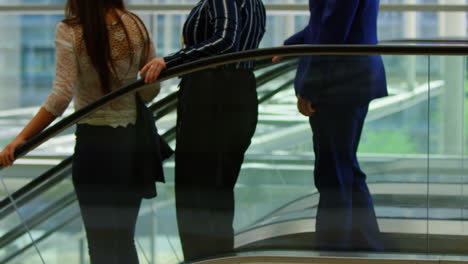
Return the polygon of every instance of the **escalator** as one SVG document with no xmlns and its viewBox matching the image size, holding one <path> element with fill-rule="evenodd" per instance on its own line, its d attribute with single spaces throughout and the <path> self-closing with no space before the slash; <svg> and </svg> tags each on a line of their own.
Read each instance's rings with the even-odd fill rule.
<svg viewBox="0 0 468 264">
<path fill-rule="evenodd" d="M 293 249 L 310 250 L 314 248 L 314 221 L 318 196 L 313 187 L 311 155 L 309 146 L 304 146 L 301 142 L 310 141 L 307 122 L 295 115 L 287 118 L 281 115 L 294 107 L 284 108 L 295 95 L 291 89 L 297 60 L 286 60 L 276 65 L 269 65 L 266 58 L 256 69 L 256 74 L 261 113 L 256 135 L 246 157 L 236 191 L 236 198 L 239 202 L 235 209 L 240 212 L 236 220 L 236 248 L 241 252 Z M 448 189 L 458 186 L 460 182 L 450 182 L 449 178 L 459 177 L 467 169 L 457 170 L 450 169 L 450 163 L 457 163 L 460 158 L 440 159 L 440 175 L 451 175 L 430 180 L 432 186 L 441 190 L 435 195 L 428 195 L 428 179 L 416 173 L 427 168 L 427 160 L 419 155 L 407 156 L 403 159 L 397 155 L 362 155 L 360 158 L 365 171 L 369 173 L 369 184 L 372 191 L 380 224 L 386 240 L 386 247 L 390 252 L 435 253 L 467 254 L 465 247 L 468 234 L 456 233 L 456 229 L 428 235 L 432 225 L 450 226 L 454 223 L 464 225 L 466 217 L 458 211 L 466 202 L 463 197 L 454 197 Z M 86 245 L 79 212 L 70 179 L 71 173 L 71 158 L 67 158 L 10 195 L 15 202 L 7 198 L 0 202 L 0 219 L 2 230 L 8 230 L 0 237 L 0 263 L 40 263 L 43 259 L 47 263 L 62 263 L 68 259 L 79 259 L 78 263 L 86 263 Z M 169 177 L 168 183 L 163 186 L 159 185 L 159 197 L 144 203 L 141 209 L 137 237 L 137 247 L 143 263 L 154 263 L 154 259 L 164 259 L 164 263 L 178 263 L 183 259 L 177 239 L 177 230 L 174 224 L 168 224 L 174 219 L 173 200 L 173 179 Z M 204 62 L 192 63 L 167 72 L 162 76 L 162 80 L 184 74 L 199 68 L 222 64 L 255 56 L 266 57 L 276 54 L 292 55 L 328 52 L 316 47 L 297 47 L 260 50 L 256 53 L 220 56 Z M 150 106 L 157 120 L 172 118 L 177 104 L 177 93 L 172 93 Z M 19 152 L 32 149 L 78 120 L 75 115 L 66 119 L 48 134 L 25 146 Z M 376 120 L 393 113 L 385 109 L 391 108 L 391 95 L 371 108 L 369 119 Z M 138 82 L 102 99 L 108 101 L 135 90 L 143 83 Z M 169 142 L 175 139 L 175 127 L 168 127 L 163 135 Z M 388 50 L 384 47 L 371 47 L 376 52 L 395 52 L 396 44 Z M 172 175 L 174 164 L 169 160 L 165 165 L 166 175 Z M 453 50 L 446 47 L 441 52 L 468 53 L 467 48 Z M 370 47 L 356 47 L 347 52 L 358 54 Z M 167 256 L 156 256 L 155 248 L 165 248 Z M 329 54 L 342 53 L 342 47 L 330 47 Z M 433 51 L 410 48 L 407 54 Z M 297 147 L 299 151 L 288 152 L 291 145 Z M 439 212 L 436 206 L 429 212 L 428 207 L 440 204 Z M 452 210 L 443 207 L 448 203 L 452 203 Z M 55 260 L 57 252 L 61 252 L 59 260 Z M 98 107 L 98 103 L 83 111 Z M 390 106 L 382 107 L 384 100 Z M 65 252 L 72 252 L 69 257 Z M 281 102 L 275 105 L 272 101 Z"/>
<path fill-rule="evenodd" d="M 3 223 L 8 222 L 15 223 L 12 228 L 2 235 L 0 239 L 0 247 L 3 252 L 13 252 L 2 259 L 0 263 L 10 263 L 22 255 L 34 250 L 35 244 L 41 244 L 56 233 L 61 232 L 65 229 L 69 236 L 83 238 L 83 232 L 80 227 L 81 221 L 75 195 L 70 181 L 72 157 L 68 157 L 15 192 L 11 195 L 16 203 L 12 203 L 10 198 L 6 197 L 0 203 L 0 218 Z M 273 90 L 261 88 L 268 82 L 294 70 L 297 66 L 295 60 L 275 65 L 270 65 L 269 60 L 257 61 L 256 78 L 259 89 L 259 102 L 266 101 L 278 91 L 286 88 L 285 84 Z M 155 122 L 175 112 L 177 104 L 177 91 L 166 96 L 148 107 L 154 112 Z M 166 130 L 162 136 L 170 143 L 175 137 L 175 126 Z M 34 238 L 35 243 L 28 241 L 28 231 L 41 230 Z M 16 208 L 20 210 L 22 219 L 17 219 Z M 142 214 L 148 213 L 148 208 L 142 207 Z M 50 201 L 47 196 L 53 196 L 55 201 Z"/>
</svg>

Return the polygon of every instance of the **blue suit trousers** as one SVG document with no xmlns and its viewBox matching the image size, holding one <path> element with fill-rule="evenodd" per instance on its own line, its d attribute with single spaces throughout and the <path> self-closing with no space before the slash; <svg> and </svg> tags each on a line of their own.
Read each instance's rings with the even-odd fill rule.
<svg viewBox="0 0 468 264">
<path fill-rule="evenodd" d="M 355 105 L 351 104 L 328 104 L 316 106 L 316 112 L 309 120 L 312 128 L 315 157 L 315 168 L 314 172 L 315 184 L 320 194 L 319 202 L 316 219 L 316 247 L 322 250 L 363 250 L 382 251 L 383 247 L 380 240 L 380 234 L 373 206 L 373 202 L 366 183 L 366 176 L 359 166 L 356 154 L 365 118 L 368 111 L 368 104 Z"/>
</svg>

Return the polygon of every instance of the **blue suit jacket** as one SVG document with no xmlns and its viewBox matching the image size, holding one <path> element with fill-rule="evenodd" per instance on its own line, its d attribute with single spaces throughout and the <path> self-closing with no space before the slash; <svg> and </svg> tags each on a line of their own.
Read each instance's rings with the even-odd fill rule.
<svg viewBox="0 0 468 264">
<path fill-rule="evenodd" d="M 315 104 L 328 103 L 367 103 L 376 98 L 387 96 L 387 91 L 384 67 L 380 55 L 338 56 L 304 56 L 300 59 L 295 81 L 296 93 L 310 100 Z M 379 5 L 379 0 L 309 0 L 310 18 L 308 25 L 301 31 L 288 38 L 284 43 L 285 45 L 306 44 L 377 44 L 377 17 Z"/>
</svg>

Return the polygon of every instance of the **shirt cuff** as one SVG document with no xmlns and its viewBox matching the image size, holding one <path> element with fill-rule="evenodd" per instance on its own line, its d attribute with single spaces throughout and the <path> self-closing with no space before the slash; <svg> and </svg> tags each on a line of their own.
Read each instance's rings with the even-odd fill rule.
<svg viewBox="0 0 468 264">
<path fill-rule="evenodd" d="M 176 55 L 171 55 L 163 57 L 165 64 L 166 64 L 166 68 L 171 68 L 176 66 L 180 64 L 181 64 L 182 60 L 181 60 L 180 56 Z"/>
</svg>

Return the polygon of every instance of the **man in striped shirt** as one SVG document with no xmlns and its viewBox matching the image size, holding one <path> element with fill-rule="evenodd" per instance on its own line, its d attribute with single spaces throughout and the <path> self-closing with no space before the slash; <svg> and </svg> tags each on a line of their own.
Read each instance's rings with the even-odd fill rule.
<svg viewBox="0 0 468 264">
<path fill-rule="evenodd" d="M 252 71 L 254 62 L 249 61 L 223 66 L 197 72 L 182 77 L 179 96 L 177 131 L 175 181 L 177 216 L 180 238 L 186 262 L 205 257 L 231 252 L 233 247 L 234 188 L 244 156 L 256 128 L 258 110 L 255 78 Z M 161 70 L 211 56 L 257 48 L 264 34 L 266 17 L 263 3 L 259 0 L 200 0 L 189 14 L 183 29 L 183 39 L 186 47 L 171 55 L 163 58 L 155 58 L 142 69 L 146 82 L 152 82 L 156 80 Z"/>
</svg>

